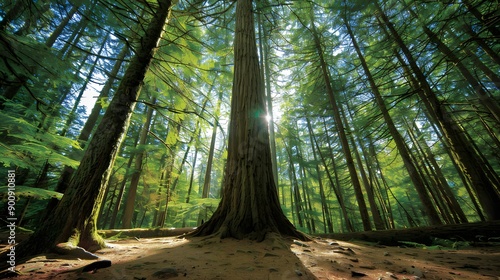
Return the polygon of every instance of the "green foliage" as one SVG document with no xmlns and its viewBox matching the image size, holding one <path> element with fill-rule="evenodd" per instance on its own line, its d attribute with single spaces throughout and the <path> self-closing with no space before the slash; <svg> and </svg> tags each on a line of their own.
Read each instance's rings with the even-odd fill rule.
<svg viewBox="0 0 500 280">
<path fill-rule="evenodd" d="M 362 167 L 374 189 L 377 210 L 384 214 L 385 224 L 398 228 L 427 223 L 418 195 L 373 96 L 372 89 L 347 32 L 343 17 L 348 21 L 361 48 L 364 58 L 398 131 L 403 137 L 422 177 L 432 188 L 438 171 L 442 173 L 469 220 L 479 220 L 473 201 L 477 195 L 470 194 L 448 151 L 449 145 L 432 120 L 418 93 L 420 87 L 414 85 L 414 75 L 407 68 L 407 59 L 397 60 L 402 51 L 384 29 L 374 3 L 317 1 L 295 1 L 285 5 L 258 7 L 261 20 L 257 35 L 264 54 L 260 59 L 270 67 L 266 71 L 274 107 L 280 200 L 285 215 L 298 226 L 298 217 L 315 221 L 317 231 L 322 231 L 326 223 L 322 215 L 327 207 L 336 231 L 348 230 L 345 214 L 356 229 L 360 224 L 356 200 L 337 130 L 343 125 L 353 140 L 351 150 L 359 152 L 361 161 L 355 163 L 360 178 Z M 234 28 L 234 4 L 223 1 L 206 1 L 191 3 L 179 1 L 168 24 L 158 52 L 144 81 L 143 90 L 113 170 L 111 187 L 103 209 L 112 211 L 120 190 L 113 187 L 124 185 L 126 196 L 131 173 L 141 170 L 136 206 L 137 221 L 144 215 L 143 228 L 152 225 L 153 217 L 168 208 L 167 226 L 196 225 L 200 213 L 209 215 L 217 206 L 227 153 L 226 139 L 232 81 L 232 44 Z M 51 166 L 47 174 L 51 181 L 50 188 L 64 166 L 77 167 L 83 144 L 75 140 L 86 117 L 79 111 L 71 134 L 64 138 L 58 135 L 64 125 L 81 89 L 85 89 L 85 96 L 95 97 L 107 78 L 121 47 L 125 44 L 134 52 L 150 18 L 155 1 L 78 1 L 51 3 L 47 10 L 42 10 L 37 0 L 23 12 L 0 34 L 0 90 L 3 107 L 0 113 L 0 162 L 5 168 L 25 169 L 31 183 L 47 161 Z M 500 173 L 500 161 L 498 157 L 498 123 L 487 111 L 453 63 L 431 43 L 421 28 L 426 25 L 450 47 L 498 104 L 498 89 L 471 58 L 472 54 L 493 73 L 499 73 L 500 67 L 484 46 L 492 48 L 494 54 L 500 51 L 497 38 L 461 3 L 450 5 L 434 1 L 419 3 L 405 0 L 383 4 L 383 9 L 424 72 L 442 107 L 476 147 L 494 177 Z M 346 123 L 335 123 L 321 65 L 321 56 L 326 63 L 335 97 L 345 114 Z M 201 198 L 210 147 L 213 125 L 217 125 L 209 198 Z M 428 146 L 439 167 L 431 166 L 409 136 L 414 122 L 421 130 L 418 140 Z M 71 8 L 73 3 L 79 7 L 78 13 L 67 24 L 51 48 L 45 44 Z M 23 186 L 19 187 L 19 195 L 40 200 L 61 195 L 48 190 Z M 136 142 L 145 119 L 146 105 L 155 109 L 146 144 L 138 146 Z M 23 76 L 28 80 L 9 101 L 3 96 L 8 84 Z M 475 6 L 484 17 L 494 9 L 484 0 Z M 96 56 L 101 39 L 106 32 L 112 33 L 101 56 Z M 138 169 L 130 159 L 144 153 L 144 164 Z M 96 100 L 106 110 L 110 99 L 107 95 Z M 316 144 L 309 136 L 307 120 L 311 122 Z M 40 204 L 27 211 L 32 215 L 44 207 Z M 97 70 L 90 76 L 90 65 L 97 59 Z M 130 57 L 127 57 L 116 78 L 120 78 Z M 189 203 L 185 203 L 190 183 L 192 187 Z M 300 193 L 300 202 L 293 196 L 296 187 Z M 219 111 L 216 106 L 220 92 L 222 102 Z M 320 181 L 325 192 L 324 199 L 320 196 Z M 153 95 L 157 104 L 147 104 Z M 9 4 L 0 4 L 1 9 L 8 10 Z M 435 244 L 448 248 L 454 244 Z M 114 82 L 110 96 L 117 90 Z M 465 31 L 470 26 L 474 36 Z M 197 164 L 193 167 L 195 148 Z M 29 16 L 37 20 L 27 23 Z M 189 175 L 194 167 L 192 183 Z M 300 229 L 308 230 L 305 222 Z M 19 32 L 26 24 L 27 31 Z"/>
<path fill-rule="evenodd" d="M 32 198 L 36 199 L 45 200 L 53 198 L 60 199 L 64 195 L 58 192 L 44 189 L 25 186 L 16 185 L 15 191 L 16 197 Z M 7 199 L 8 190 L 8 186 L 0 186 L 0 199 L 5 200 Z"/>
<path fill-rule="evenodd" d="M 2 111 L 0 117 L 3 121 L 0 131 L 4 136 L 4 141 L 0 142 L 0 152 L 3 156 L 0 161 L 5 167 L 14 166 L 22 168 L 32 168 L 36 170 L 39 166 L 47 160 L 51 164 L 60 164 L 74 167 L 78 166 L 78 161 L 69 158 L 60 151 L 81 150 L 79 143 L 77 141 L 46 132 L 41 131 L 38 127 L 31 123 L 20 117 L 15 117 Z"/>
<path fill-rule="evenodd" d="M 29 36 L 22 37 L 0 31 L 0 35 L 2 38 L 0 45 L 0 77 L 11 79 L 14 77 L 20 77 L 24 76 L 32 78 L 34 82 L 42 77 L 33 76 L 32 69 L 43 68 L 45 73 L 50 74 L 53 82 L 60 81 L 57 76 L 61 74 L 60 69 L 64 69 L 66 66 L 60 59 L 55 56 L 52 50 L 41 43 L 36 41 L 33 37 Z M 54 88 L 57 84 L 53 84 Z"/>
<path fill-rule="evenodd" d="M 399 241 L 399 243 L 403 244 L 408 247 L 425 249 L 426 250 L 449 250 L 453 249 L 454 250 L 469 247 L 470 243 L 466 241 L 460 241 L 438 238 L 432 238 L 432 243 L 431 245 L 427 245 L 414 242 L 404 241 Z"/>
</svg>

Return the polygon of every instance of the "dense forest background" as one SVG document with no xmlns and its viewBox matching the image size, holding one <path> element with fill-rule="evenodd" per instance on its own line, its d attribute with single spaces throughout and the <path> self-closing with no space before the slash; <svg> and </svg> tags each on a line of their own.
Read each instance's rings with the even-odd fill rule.
<svg viewBox="0 0 500 280">
<path fill-rule="evenodd" d="M 274 173 L 282 210 L 297 228 L 308 233 L 348 232 L 470 222 L 500 219 L 500 14 L 498 1 L 412 1 L 404 0 L 363 2 L 359 1 L 297 1 L 257 1 L 254 7 L 260 61 L 264 76 Z M 63 0 L 11 1 L 0 2 L 0 148 L 1 174 L 16 169 L 18 220 L 21 226 L 34 229 L 49 215 L 65 190 L 65 183 L 78 165 L 86 146 L 109 103 L 156 9 L 156 1 Z M 226 156 L 233 60 L 235 1 L 180 1 L 175 4 L 159 48 L 149 70 L 105 192 L 98 222 L 99 228 L 168 227 L 194 227 L 207 220 L 219 203 Z M 0 187 L 5 202 L 6 187 Z"/>
</svg>

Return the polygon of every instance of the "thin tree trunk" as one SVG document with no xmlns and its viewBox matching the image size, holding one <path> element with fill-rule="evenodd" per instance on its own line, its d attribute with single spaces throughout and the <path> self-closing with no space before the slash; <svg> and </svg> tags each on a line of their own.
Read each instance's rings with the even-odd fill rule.
<svg viewBox="0 0 500 280">
<path fill-rule="evenodd" d="M 317 172 L 318 180 L 320 191 L 320 195 L 322 207 L 323 212 L 325 217 L 324 218 L 327 229 L 328 232 L 332 233 L 333 231 L 333 226 L 329 209 L 328 203 L 327 203 L 323 185 L 320 171 L 319 164 L 315 164 L 316 172 Z M 309 119 L 306 119 L 310 138 L 312 149 L 314 161 L 317 162 L 317 154 L 316 149 L 318 149 L 319 150 L 311 124 Z"/>
<path fill-rule="evenodd" d="M 381 230 L 385 229 L 384 224 L 380 215 L 379 208 L 375 200 L 375 197 L 373 187 L 367 177 L 360 154 L 358 149 L 354 149 L 354 154 L 358 167 L 361 178 L 366 191 L 367 197 L 369 203 L 372 216 L 376 230 Z M 348 135 L 352 146 L 356 147 L 357 144 L 363 150 L 362 144 L 354 139 L 354 135 L 353 131 L 349 128 L 349 123 L 345 114 L 345 109 L 341 108 L 342 117 L 343 117 L 346 128 L 347 131 L 351 131 Z M 351 113 L 348 108 L 349 114 Z"/>
<path fill-rule="evenodd" d="M 337 175 L 335 159 L 331 145 L 330 138 L 328 134 L 328 130 L 327 127 L 326 122 L 323 118 L 324 131 L 327 139 L 326 143 L 328 144 L 328 148 L 330 152 L 329 155 L 332 162 L 331 164 L 333 167 L 333 177 L 329 170 L 329 166 L 326 161 L 326 157 L 324 157 L 320 149 L 318 144 L 316 142 L 317 149 L 324 166 L 327 175 L 330 183 L 330 185 L 335 194 L 340 207 L 341 215 L 344 219 L 344 221 L 346 228 L 349 232 L 354 232 L 355 230 L 348 213 L 343 194 L 340 186 L 339 177 Z M 335 183 L 333 179 L 333 178 L 335 178 Z"/>
<path fill-rule="evenodd" d="M 433 225 L 441 224 L 441 221 L 437 212 L 425 188 L 425 185 L 422 179 L 419 175 L 417 168 L 413 162 L 409 151 L 403 138 L 397 129 L 390 115 L 384 100 L 377 86 L 363 55 L 346 17 L 344 17 L 344 23 L 347 29 L 349 35 L 368 80 L 377 105 L 380 110 L 385 122 L 403 160 L 404 165 L 408 172 L 408 174 L 413 183 L 425 210 L 427 216 Z"/>
<path fill-rule="evenodd" d="M 306 168 L 304 167 L 304 163 L 305 159 L 303 155 L 300 143 L 296 146 L 298 159 L 299 171 L 300 181 L 302 189 L 302 199 L 305 205 L 306 211 L 304 211 L 304 215 L 309 233 L 315 233 L 315 223 L 313 215 L 312 216 L 313 210 L 310 200 L 309 189 L 307 182 L 308 180 L 306 173 Z M 299 131 L 297 126 L 295 131 Z"/>
<path fill-rule="evenodd" d="M 385 24 L 396 43 L 404 54 L 409 65 L 416 77 L 420 90 L 417 91 L 433 120 L 440 128 L 445 138 L 448 143 L 453 156 L 459 168 L 458 171 L 463 173 L 475 190 L 482 207 L 490 220 L 500 219 L 500 197 L 497 193 L 494 186 L 483 169 L 481 163 L 470 144 L 463 136 L 460 127 L 450 115 L 434 93 L 425 76 L 419 67 L 410 51 L 401 38 L 393 25 L 383 11 L 381 7 L 377 4 L 378 14 Z"/>
<path fill-rule="evenodd" d="M 331 84 L 331 80 L 328 66 L 324 57 L 324 53 L 320 38 L 316 30 L 314 20 L 311 24 L 312 28 L 311 29 L 317 54 L 319 57 L 320 66 L 330 104 L 333 110 L 333 115 L 336 125 L 345 159 L 355 194 L 364 230 L 367 231 L 371 230 L 371 226 L 369 216 L 360 181 L 359 180 L 351 151 L 351 149 L 343 123 L 340 111 L 340 106 L 335 93 Z"/>
<path fill-rule="evenodd" d="M 426 158 L 427 158 L 435 173 L 436 180 L 439 181 L 439 184 L 442 189 L 444 197 L 449 204 L 450 209 L 455 213 L 458 218 L 456 222 L 460 223 L 464 223 L 468 222 L 466 216 L 457 200 L 452 192 L 444 175 L 441 168 L 436 160 L 436 159 L 430 148 L 427 144 L 422 138 L 422 133 L 419 129 L 416 123 L 414 123 L 413 128 L 416 134 L 415 140 L 422 148 Z"/>
<path fill-rule="evenodd" d="M 101 207 L 101 212 L 98 219 L 99 224 L 99 228 L 102 229 L 106 228 L 107 224 L 108 224 L 109 218 L 116 203 L 115 199 L 118 200 L 118 196 L 116 193 L 120 184 L 117 182 L 113 184 L 113 189 L 111 192 L 111 183 L 109 184 L 103 200 L 103 207 Z M 108 206 L 105 212 L 102 210 L 104 210 L 105 202 L 109 200 Z M 111 197 L 108 199 L 108 194 L 111 194 Z M 113 177 L 110 181 L 111 182 L 113 181 Z"/>
<path fill-rule="evenodd" d="M 160 184 L 158 192 L 159 196 L 157 203 L 156 211 L 158 211 L 158 215 L 154 222 L 153 226 L 162 227 L 164 226 L 167 217 L 168 205 L 170 201 L 171 197 L 171 193 L 173 192 L 172 186 L 175 186 L 176 179 L 172 178 L 174 168 L 175 160 L 176 155 L 179 147 L 179 135 L 182 128 L 182 119 L 177 123 L 172 122 L 170 125 L 170 129 L 167 135 L 166 143 L 169 136 L 175 141 L 168 149 L 168 154 L 165 162 L 163 166 L 160 180 Z M 164 188 L 165 190 L 165 205 L 163 210 L 162 206 L 160 196 Z M 183 170 L 182 169 L 183 162 L 179 169 Z M 188 155 L 186 153 L 185 157 Z"/>
<path fill-rule="evenodd" d="M 81 98 L 82 98 L 84 93 L 87 88 L 87 86 L 91 79 L 94 73 L 94 71 L 98 63 L 99 59 L 100 58 L 96 58 L 96 59 L 92 65 L 82 86 L 77 97 L 76 98 L 72 109 L 68 115 L 67 119 L 60 134 L 61 136 L 65 136 L 67 132 L 71 125 L 77 117 L 76 112 L 80 104 Z M 102 43 L 101 47 L 97 53 L 97 57 L 99 57 L 104 49 L 105 45 L 109 36 L 108 32 Z"/>
<path fill-rule="evenodd" d="M 295 208 L 296 215 L 298 220 L 299 227 L 304 229 L 304 224 L 303 219 L 301 215 L 303 215 L 302 205 L 303 205 L 297 180 L 296 172 L 292 155 L 291 147 L 285 143 L 285 148 L 287 152 L 288 156 L 289 168 L 289 173 L 291 185 L 290 187 L 291 191 L 291 204 L 292 209 Z"/>
<path fill-rule="evenodd" d="M 193 160 L 191 172 L 190 177 L 189 185 L 187 194 L 186 199 L 186 203 L 189 203 L 190 201 L 190 197 L 191 195 L 194 178 L 195 171 L 197 159 L 198 149 L 199 148 L 195 147 L 194 159 Z"/>
<path fill-rule="evenodd" d="M 134 172 L 132 173 L 129 187 L 122 218 L 122 228 L 126 229 L 132 227 L 132 218 L 136 207 L 135 203 L 139 181 L 142 173 L 143 159 L 145 155 L 144 146 L 147 142 L 147 138 L 153 115 L 154 110 L 152 106 L 148 106 L 146 112 L 146 119 L 143 126 L 141 131 L 138 145 L 140 150 L 135 157 Z M 151 101 L 153 105 L 156 103 L 156 97 L 153 97 Z"/>
<path fill-rule="evenodd" d="M 205 173 L 202 194 L 202 198 L 208 198 L 210 190 L 212 168 L 215 150 L 215 146 L 217 133 L 217 129 L 219 124 L 218 117 L 220 113 L 220 108 L 222 100 L 222 95 L 223 91 L 220 91 L 216 107 L 214 114 L 214 120 L 210 145 L 208 158 L 207 161 L 207 167 Z"/>
</svg>

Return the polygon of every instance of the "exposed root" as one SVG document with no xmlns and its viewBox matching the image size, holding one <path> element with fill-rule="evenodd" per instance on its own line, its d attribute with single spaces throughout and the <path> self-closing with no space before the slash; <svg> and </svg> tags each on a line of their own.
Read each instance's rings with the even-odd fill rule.
<svg viewBox="0 0 500 280">
<path fill-rule="evenodd" d="M 76 246 L 74 246 L 71 242 L 68 242 L 64 243 L 59 243 L 51 250 L 55 253 L 63 255 L 66 257 L 77 259 L 96 259 L 100 258 L 96 255 L 80 247 Z"/>
</svg>

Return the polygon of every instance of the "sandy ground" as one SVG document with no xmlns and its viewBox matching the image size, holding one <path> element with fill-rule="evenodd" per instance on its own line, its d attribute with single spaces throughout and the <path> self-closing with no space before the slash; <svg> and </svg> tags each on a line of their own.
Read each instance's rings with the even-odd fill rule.
<svg viewBox="0 0 500 280">
<path fill-rule="evenodd" d="M 26 262 L 15 267 L 23 274 L 14 279 L 103 279 L 107 280 L 118 279 L 144 280 L 149 279 L 276 279 L 470 279 L 500 279 L 500 246 L 475 248 L 471 247 L 457 250 L 389 247 L 360 242 L 345 242 L 319 238 L 313 241 L 301 242 L 272 236 L 261 243 L 247 240 L 208 238 L 182 238 L 176 237 L 112 240 L 107 240 L 110 247 L 96 252 L 101 260 L 111 260 L 112 266 L 89 272 L 82 272 L 77 270 L 97 260 L 84 260 L 48 254 L 35 257 Z"/>
</svg>

